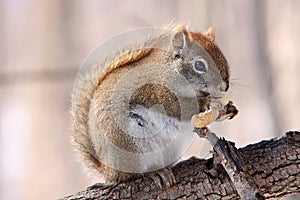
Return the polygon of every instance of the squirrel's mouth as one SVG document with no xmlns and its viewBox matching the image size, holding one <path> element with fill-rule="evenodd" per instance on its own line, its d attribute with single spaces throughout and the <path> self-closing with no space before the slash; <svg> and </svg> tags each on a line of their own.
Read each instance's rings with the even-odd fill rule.
<svg viewBox="0 0 300 200">
<path fill-rule="evenodd" d="M 210 93 L 209 93 L 205 91 L 201 91 L 195 96 L 197 97 L 197 101 L 199 109 L 199 113 L 204 112 L 210 109 L 211 97 Z"/>
</svg>

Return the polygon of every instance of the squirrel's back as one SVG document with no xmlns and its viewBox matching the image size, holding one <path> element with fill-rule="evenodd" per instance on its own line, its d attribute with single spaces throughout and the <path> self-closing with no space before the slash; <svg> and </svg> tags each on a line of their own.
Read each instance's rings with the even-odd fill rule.
<svg viewBox="0 0 300 200">
<path fill-rule="evenodd" d="M 99 174 L 99 171 L 102 174 L 107 173 L 107 171 L 111 171 L 111 179 L 117 179 L 118 175 L 119 174 L 113 175 L 115 171 L 104 165 L 99 161 L 99 157 L 96 152 L 95 145 L 92 140 L 91 134 L 98 134 L 90 130 L 89 124 L 93 123 L 92 120 L 97 120 L 97 116 L 91 116 L 90 111 L 92 99 L 94 98 L 98 99 L 94 106 L 101 110 L 101 120 L 109 126 L 106 127 L 110 128 L 110 132 L 119 132 L 114 130 L 113 121 L 111 114 L 111 106 L 110 108 L 111 95 L 115 85 L 124 72 L 131 70 L 130 69 L 135 66 L 128 67 L 129 65 L 137 62 L 148 56 L 154 49 L 148 47 L 153 45 L 153 38 L 149 38 L 145 43 L 137 44 L 135 48 L 118 51 L 115 56 L 110 59 L 108 57 L 102 64 L 94 64 L 83 74 L 79 74 L 76 79 L 76 83 L 74 86 L 71 98 L 71 118 L 72 140 L 76 150 L 78 151 L 79 158 L 86 167 L 86 171 L 93 176 Z M 130 141 L 122 139 L 120 142 L 127 145 L 132 151 L 134 147 L 130 145 Z M 146 44 L 147 48 L 143 48 Z M 126 176 L 124 173 L 124 177 L 126 180 Z M 133 175 L 127 175 L 130 177 Z"/>
</svg>

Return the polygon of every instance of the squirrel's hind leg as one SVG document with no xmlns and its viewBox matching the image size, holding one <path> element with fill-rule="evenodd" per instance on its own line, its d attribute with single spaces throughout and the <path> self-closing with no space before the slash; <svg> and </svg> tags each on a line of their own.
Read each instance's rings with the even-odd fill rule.
<svg viewBox="0 0 300 200">
<path fill-rule="evenodd" d="M 154 184 L 158 186 L 158 187 L 162 189 L 162 188 L 169 187 L 173 186 L 176 182 L 176 179 L 173 172 L 171 168 L 167 167 L 153 172 L 149 172 L 146 176 L 153 180 Z"/>
</svg>

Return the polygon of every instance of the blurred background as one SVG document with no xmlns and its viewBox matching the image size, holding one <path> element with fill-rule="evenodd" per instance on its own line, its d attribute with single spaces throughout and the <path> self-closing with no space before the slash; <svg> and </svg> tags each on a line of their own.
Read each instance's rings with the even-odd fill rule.
<svg viewBox="0 0 300 200">
<path fill-rule="evenodd" d="M 292 0 L 285 1 L 273 0 L 226 1 L 196 0 L 185 1 L 181 0 L 149 1 L 129 0 L 125 1 L 117 0 L 104 1 L 64 0 L 41 1 L 37 0 L 2 0 L 0 4 L 0 168 L 0 199 L 53 199 L 66 196 L 84 189 L 93 183 L 82 172 L 75 158 L 69 139 L 69 117 L 70 95 L 76 73 L 82 61 L 94 47 L 113 35 L 136 27 L 162 26 L 173 20 L 184 23 L 190 23 L 190 27 L 203 32 L 212 25 L 216 27 L 216 42 L 223 51 L 231 66 L 232 82 L 229 94 L 240 112 L 236 118 L 225 123 L 222 134 L 226 138 L 235 142 L 239 147 L 265 139 L 282 136 L 287 130 L 300 130 L 300 54 L 300 1 Z"/>
</svg>

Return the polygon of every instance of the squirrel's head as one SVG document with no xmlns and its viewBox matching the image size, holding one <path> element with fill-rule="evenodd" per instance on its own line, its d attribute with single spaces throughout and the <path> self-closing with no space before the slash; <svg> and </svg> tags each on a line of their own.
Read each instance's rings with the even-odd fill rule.
<svg viewBox="0 0 300 200">
<path fill-rule="evenodd" d="M 213 28 L 210 28 L 206 33 L 202 34 L 201 33 L 188 31 L 185 27 L 181 27 L 176 30 L 172 38 L 172 46 L 174 53 L 174 57 L 178 60 L 179 64 L 177 69 L 180 74 L 184 76 L 193 87 L 198 97 L 208 93 L 213 97 L 218 97 L 223 94 L 228 90 L 229 86 L 229 67 L 227 62 L 222 52 L 214 42 L 215 38 L 215 33 Z"/>
</svg>

